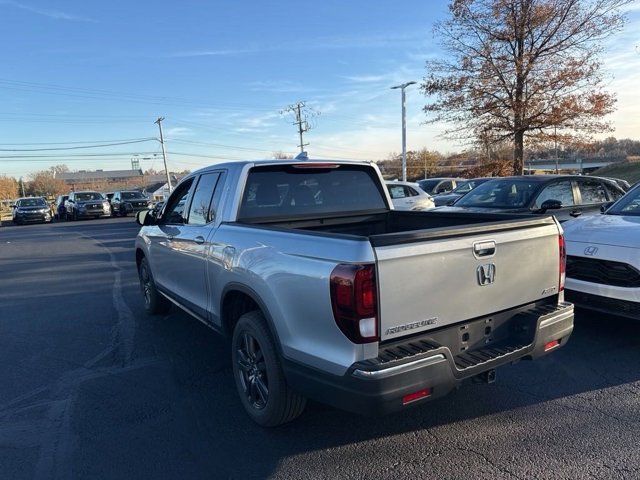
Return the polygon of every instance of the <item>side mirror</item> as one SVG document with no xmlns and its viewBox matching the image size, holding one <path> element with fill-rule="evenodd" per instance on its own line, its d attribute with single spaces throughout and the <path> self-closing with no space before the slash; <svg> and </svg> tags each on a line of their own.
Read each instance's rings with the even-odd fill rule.
<svg viewBox="0 0 640 480">
<path fill-rule="evenodd" d="M 136 221 L 139 225 L 143 226 L 147 226 L 156 224 L 156 220 L 155 216 L 151 210 L 143 210 L 138 212 L 136 216 Z"/>
<path fill-rule="evenodd" d="M 540 208 L 540 212 L 543 213 L 549 210 L 561 209 L 563 206 L 561 201 L 553 199 L 548 199 L 543 202 Z"/>
<path fill-rule="evenodd" d="M 455 204 L 456 200 L 457 199 L 451 199 L 453 200 L 449 200 L 446 204 L 446 206 L 453 206 Z"/>
<path fill-rule="evenodd" d="M 10 208 L 16 208 L 16 205 L 14 204 L 10 204 Z"/>
<path fill-rule="evenodd" d="M 601 213 L 604 213 L 616 202 L 610 201 L 603 204 L 600 209 Z"/>
</svg>

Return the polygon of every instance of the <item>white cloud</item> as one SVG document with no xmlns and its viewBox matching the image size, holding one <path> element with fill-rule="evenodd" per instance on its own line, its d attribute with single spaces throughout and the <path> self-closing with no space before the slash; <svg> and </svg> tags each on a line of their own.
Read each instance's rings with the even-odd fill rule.
<svg viewBox="0 0 640 480">
<path fill-rule="evenodd" d="M 45 9 L 10 0 L 0 0 L 0 5 L 8 6 L 23 10 L 38 15 L 57 20 L 61 20 L 81 22 L 95 22 L 95 20 L 85 17 L 56 10 Z"/>
</svg>

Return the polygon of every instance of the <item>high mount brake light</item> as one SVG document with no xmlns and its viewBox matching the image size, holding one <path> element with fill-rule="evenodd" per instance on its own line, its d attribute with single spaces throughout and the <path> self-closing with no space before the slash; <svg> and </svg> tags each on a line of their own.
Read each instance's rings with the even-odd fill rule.
<svg viewBox="0 0 640 480">
<path fill-rule="evenodd" d="M 565 239 L 563 235 L 559 235 L 559 240 L 559 292 L 563 291 L 565 286 L 566 272 L 566 259 L 567 261 L 566 244 Z"/>
<path fill-rule="evenodd" d="M 359 344 L 379 341 L 377 315 L 377 289 L 375 271 L 375 266 L 371 264 L 339 264 L 333 270 L 330 277 L 330 293 L 334 316 L 337 325 L 344 334 L 353 342 Z"/>
<path fill-rule="evenodd" d="M 293 168 L 302 169 L 334 169 L 339 168 L 340 164 L 328 163 L 305 163 L 303 164 L 293 164 L 292 166 Z"/>
</svg>

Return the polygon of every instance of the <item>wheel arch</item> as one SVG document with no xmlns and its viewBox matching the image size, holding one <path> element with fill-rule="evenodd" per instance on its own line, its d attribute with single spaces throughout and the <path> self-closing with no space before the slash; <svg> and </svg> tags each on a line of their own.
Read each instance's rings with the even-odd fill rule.
<svg viewBox="0 0 640 480">
<path fill-rule="evenodd" d="M 255 290 L 244 284 L 234 282 L 226 285 L 222 292 L 220 304 L 220 314 L 221 328 L 224 335 L 230 337 L 233 333 L 233 329 L 237 321 L 243 314 L 257 309 L 261 311 L 265 319 L 268 329 L 272 336 L 279 354 L 282 354 L 282 348 L 272 315 L 264 302 Z"/>
</svg>

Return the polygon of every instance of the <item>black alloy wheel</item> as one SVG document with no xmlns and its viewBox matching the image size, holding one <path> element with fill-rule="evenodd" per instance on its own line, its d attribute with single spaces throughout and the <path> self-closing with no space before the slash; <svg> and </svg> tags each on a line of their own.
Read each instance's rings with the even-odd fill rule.
<svg viewBox="0 0 640 480">
<path fill-rule="evenodd" d="M 249 404 L 254 408 L 258 410 L 262 410 L 266 407 L 269 395 L 268 378 L 264 356 L 259 342 L 249 332 L 243 332 L 240 339 L 240 345 L 237 346 L 237 354 L 236 359 L 240 375 L 239 377 L 242 388 Z"/>
</svg>

